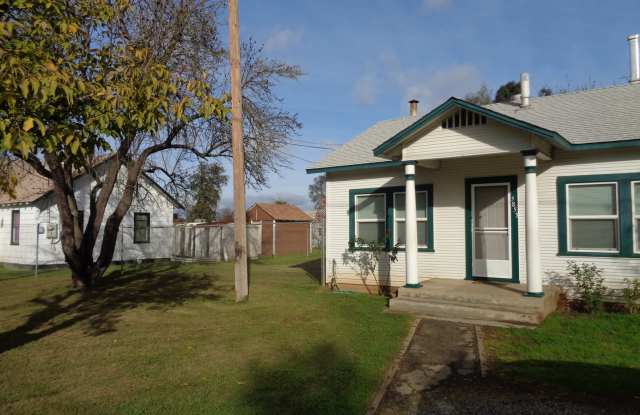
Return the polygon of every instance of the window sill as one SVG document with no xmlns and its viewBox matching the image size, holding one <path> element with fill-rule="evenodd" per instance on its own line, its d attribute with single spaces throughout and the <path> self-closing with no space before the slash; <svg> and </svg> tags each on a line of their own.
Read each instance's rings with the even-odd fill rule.
<svg viewBox="0 0 640 415">
<path fill-rule="evenodd" d="M 135 241 L 132 243 L 137 244 L 150 244 L 150 241 Z"/>
</svg>

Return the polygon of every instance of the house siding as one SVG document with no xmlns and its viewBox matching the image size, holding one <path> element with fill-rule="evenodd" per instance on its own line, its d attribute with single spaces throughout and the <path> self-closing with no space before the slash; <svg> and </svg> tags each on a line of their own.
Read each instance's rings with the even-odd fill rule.
<svg viewBox="0 0 640 415">
<path fill-rule="evenodd" d="M 47 239 L 45 234 L 40 235 L 38 247 L 38 263 L 42 265 L 64 264 L 64 257 L 59 236 L 61 231 L 58 209 L 54 194 L 50 194 L 30 205 L 18 207 L 5 206 L 0 208 L 0 263 L 27 265 L 34 265 L 36 254 L 36 223 L 58 223 L 58 239 Z M 114 261 L 171 258 L 173 231 L 173 204 L 169 199 L 151 185 L 144 185 L 144 196 L 142 201 L 134 201 L 122 222 L 113 258 Z M 149 244 L 133 244 L 133 218 L 135 212 L 150 212 L 151 235 Z M 85 210 L 85 225 L 88 218 L 89 194 L 94 182 L 87 176 L 81 176 L 74 181 L 75 195 L 79 210 Z M 10 220 L 11 210 L 21 209 L 20 245 L 10 245 Z M 106 219 L 115 209 L 121 193 L 122 183 L 118 183 L 109 200 L 105 215 Z M 94 251 L 94 258 L 98 256 L 101 245 L 103 228 L 101 229 Z M 98 171 L 103 172 L 104 166 Z"/>
<path fill-rule="evenodd" d="M 462 279 L 466 277 L 465 263 L 465 215 L 464 183 L 466 178 L 517 175 L 518 217 L 518 242 L 520 282 L 526 282 L 526 251 L 524 171 L 522 157 L 518 153 L 442 160 L 440 168 L 436 170 L 417 168 L 416 184 L 433 183 L 435 252 L 418 252 L 418 269 L 421 278 L 437 277 Z M 558 244 L 556 179 L 560 176 L 640 172 L 640 161 L 635 154 L 622 150 L 587 152 L 569 152 L 557 151 L 552 161 L 539 161 L 538 175 L 539 213 L 542 271 L 545 283 L 562 281 L 565 272 L 566 262 L 570 259 L 594 263 L 604 269 L 607 284 L 613 288 L 620 288 L 624 278 L 640 275 L 640 258 L 582 257 L 558 256 Z M 404 284 L 405 257 L 403 252 L 398 253 L 398 261 L 391 264 L 380 264 L 374 275 L 364 275 L 348 250 L 349 230 L 349 189 L 404 186 L 403 168 L 385 169 L 327 174 L 327 282 L 334 278 L 340 284 L 375 284 L 399 286 Z"/>
<path fill-rule="evenodd" d="M 450 129 L 442 128 L 439 124 L 403 146 L 402 153 L 403 160 L 431 160 L 461 157 L 498 154 L 511 153 L 538 147 L 545 152 L 549 152 L 549 144 L 525 132 L 504 125 L 489 119 L 486 125 Z"/>
</svg>

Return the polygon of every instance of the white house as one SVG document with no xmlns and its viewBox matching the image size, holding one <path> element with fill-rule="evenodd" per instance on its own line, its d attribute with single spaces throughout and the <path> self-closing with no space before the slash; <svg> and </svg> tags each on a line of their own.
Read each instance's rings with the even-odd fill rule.
<svg viewBox="0 0 640 415">
<path fill-rule="evenodd" d="M 27 265 L 44 265 L 61 264 L 65 263 L 60 240 L 60 221 L 51 182 L 46 178 L 38 174 L 26 163 L 18 162 L 14 170 L 18 178 L 16 198 L 12 198 L 5 194 L 0 195 L 0 263 Z M 118 261 L 170 258 L 173 238 L 173 217 L 174 209 L 183 207 L 149 177 L 145 175 L 141 180 L 141 197 L 137 197 L 122 222 L 113 259 Z M 84 218 L 88 218 L 89 200 L 89 193 L 95 181 L 86 174 L 76 177 L 74 182 L 75 196 Z M 113 211 L 119 198 L 120 183 L 118 183 L 109 201 L 105 218 Z M 96 166 L 98 173 L 103 175 L 106 165 L 110 162 L 108 158 L 101 164 Z M 101 236 L 99 236 L 94 255 L 99 253 Z M 37 234 L 38 226 L 41 233 Z"/>
<path fill-rule="evenodd" d="M 480 106 L 452 97 L 423 116 L 417 116 L 417 101 L 411 101 L 411 116 L 379 122 L 309 168 L 308 173 L 326 173 L 326 277 L 342 286 L 371 285 L 418 287 L 429 277 L 526 283 L 528 296 L 543 296 L 543 285 L 564 274 L 567 260 L 594 263 L 603 268 L 608 286 L 619 289 L 625 277 L 640 277 L 640 69 L 637 34 L 629 37 L 631 56 L 631 76 L 628 84 L 543 97 L 531 97 L 528 73 L 521 76 L 522 93 L 515 102 Z M 396 263 L 384 258 L 372 274 L 363 273 L 348 245 L 359 239 L 400 246 Z"/>
</svg>

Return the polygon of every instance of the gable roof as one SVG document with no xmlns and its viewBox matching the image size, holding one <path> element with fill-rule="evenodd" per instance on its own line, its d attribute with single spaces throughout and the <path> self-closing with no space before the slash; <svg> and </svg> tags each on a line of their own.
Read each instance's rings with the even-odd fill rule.
<svg viewBox="0 0 640 415">
<path fill-rule="evenodd" d="M 36 172 L 31 165 L 21 159 L 12 161 L 11 168 L 17 179 L 17 184 L 15 190 L 15 199 L 6 193 L 0 193 L 0 206 L 23 205 L 33 203 L 53 192 L 53 182 L 49 179 Z M 161 193 L 178 208 L 184 209 L 184 206 L 172 196 L 161 186 L 145 173 L 141 174 L 149 183 L 153 187 Z M 96 166 L 110 159 L 113 156 L 109 155 L 98 158 L 95 164 Z M 75 177 L 76 178 L 86 173 L 82 173 Z"/>
<path fill-rule="evenodd" d="M 29 164 L 22 160 L 12 161 L 10 167 L 17 180 L 15 191 L 15 199 L 5 192 L 0 192 L 0 205 L 11 205 L 26 204 L 34 202 L 53 189 L 52 183 L 49 179 L 38 174 Z"/>
<path fill-rule="evenodd" d="M 551 130 L 555 131 L 572 144 L 578 145 L 633 140 L 640 139 L 640 85 L 631 84 L 616 86 L 561 94 L 542 97 L 534 97 L 530 99 L 531 105 L 527 108 L 505 103 L 495 103 L 484 107 L 488 109 Z"/>
<path fill-rule="evenodd" d="M 322 160 L 315 163 L 307 170 L 310 173 L 319 171 L 323 171 L 327 168 L 333 168 L 340 166 L 367 165 L 373 163 L 386 163 L 390 165 L 395 164 L 387 159 L 373 155 L 372 149 L 376 147 L 394 135 L 408 127 L 416 121 L 417 117 L 411 116 L 405 117 L 378 122 L 328 155 Z"/>
<path fill-rule="evenodd" d="M 498 122 L 533 133 L 561 148 L 572 151 L 605 148 L 630 147 L 640 147 L 640 85 L 624 85 L 556 95 L 552 96 L 531 98 L 531 105 L 526 108 L 511 104 L 499 103 L 480 106 L 452 97 L 421 118 L 407 117 L 376 124 L 319 162 L 314 163 L 306 172 L 311 173 L 378 167 L 396 166 L 403 163 L 380 157 L 386 152 L 401 143 L 417 130 L 428 124 L 453 107 L 459 107 L 480 113 Z"/>
<path fill-rule="evenodd" d="M 288 204 L 266 203 L 257 203 L 253 206 L 258 206 L 273 218 L 273 220 L 280 221 L 311 221 L 314 219 L 296 206 Z"/>
</svg>

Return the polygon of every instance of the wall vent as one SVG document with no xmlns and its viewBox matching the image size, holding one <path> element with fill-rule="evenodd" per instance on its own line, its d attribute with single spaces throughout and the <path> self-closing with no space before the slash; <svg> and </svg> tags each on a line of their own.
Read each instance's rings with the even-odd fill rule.
<svg viewBox="0 0 640 415">
<path fill-rule="evenodd" d="M 463 109 L 461 109 L 441 121 L 441 126 L 443 129 L 447 129 L 464 128 L 482 125 L 487 125 L 487 120 L 486 116 L 470 111 Z"/>
</svg>

